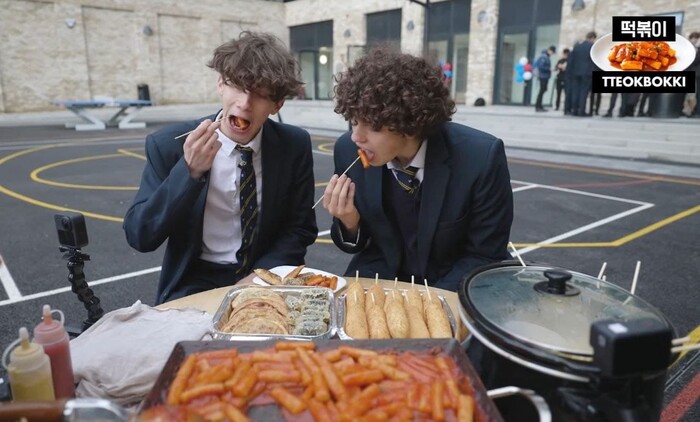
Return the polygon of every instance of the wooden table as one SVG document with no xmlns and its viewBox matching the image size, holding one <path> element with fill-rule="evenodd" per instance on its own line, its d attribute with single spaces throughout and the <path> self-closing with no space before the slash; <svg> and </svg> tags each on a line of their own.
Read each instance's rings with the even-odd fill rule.
<svg viewBox="0 0 700 422">
<path fill-rule="evenodd" d="M 160 309 L 175 308 L 196 308 L 210 313 L 215 314 L 223 300 L 226 293 L 230 290 L 232 286 L 227 286 L 195 294 L 161 304 L 156 307 Z M 457 293 L 441 289 L 430 287 L 431 294 L 436 294 L 444 296 L 451 309 L 457 325 L 460 339 L 464 339 L 467 333 L 460 320 L 459 315 L 459 311 L 460 305 Z M 374 279 L 366 278 L 359 278 L 358 280 L 366 289 L 376 282 Z M 381 279 L 377 282 L 385 288 L 392 288 L 394 284 L 394 280 L 385 280 Z M 410 283 L 398 282 L 398 288 L 410 288 Z M 416 286 L 420 291 L 425 292 L 425 286 Z M 335 294 L 337 298 L 345 288 Z M 352 282 L 353 278 L 347 278 L 348 283 Z"/>
</svg>

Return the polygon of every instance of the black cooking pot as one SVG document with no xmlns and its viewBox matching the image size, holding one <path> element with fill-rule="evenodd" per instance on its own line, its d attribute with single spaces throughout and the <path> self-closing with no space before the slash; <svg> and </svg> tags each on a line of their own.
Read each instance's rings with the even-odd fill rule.
<svg viewBox="0 0 700 422">
<path fill-rule="evenodd" d="M 479 268 L 464 278 L 458 292 L 461 304 L 460 317 L 471 333 L 466 345 L 467 353 L 487 389 L 512 385 L 533 390 L 545 398 L 551 408 L 554 421 L 657 421 L 661 411 L 666 371 L 672 359 L 670 349 L 675 333 L 669 321 L 650 304 L 615 285 L 584 274 L 540 264 L 521 265 L 519 261 L 505 261 Z M 528 421 L 526 410 L 513 406 L 499 406 L 506 420 Z M 649 357 L 647 352 L 653 348 L 660 352 Z"/>
</svg>

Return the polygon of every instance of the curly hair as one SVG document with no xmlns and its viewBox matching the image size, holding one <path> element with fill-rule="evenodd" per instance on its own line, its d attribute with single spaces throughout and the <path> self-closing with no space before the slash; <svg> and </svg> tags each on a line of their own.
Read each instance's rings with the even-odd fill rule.
<svg viewBox="0 0 700 422">
<path fill-rule="evenodd" d="M 358 121 L 367 122 L 375 131 L 385 127 L 394 132 L 409 136 L 424 137 L 443 123 L 450 120 L 455 111 L 455 103 L 450 97 L 449 90 L 443 83 L 442 69 L 438 66 L 428 63 L 425 59 L 398 52 L 385 47 L 372 49 L 367 55 L 357 60 L 347 71 L 337 76 L 334 91 L 336 103 L 334 111 L 353 123 Z"/>
<path fill-rule="evenodd" d="M 269 34 L 243 31 L 237 39 L 230 40 L 215 49 L 213 57 L 207 66 L 217 71 L 222 77 L 226 84 L 232 85 L 244 90 L 268 96 L 272 101 L 278 102 L 291 95 L 296 95 L 303 84 L 298 63 L 277 37 Z"/>
</svg>

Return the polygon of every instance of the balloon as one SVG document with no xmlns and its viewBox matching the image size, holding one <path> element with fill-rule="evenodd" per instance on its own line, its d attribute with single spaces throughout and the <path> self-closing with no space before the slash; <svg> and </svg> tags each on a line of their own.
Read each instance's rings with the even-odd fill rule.
<svg viewBox="0 0 700 422">
<path fill-rule="evenodd" d="M 443 67 L 444 70 L 452 70 L 452 65 L 449 63 L 445 63 Z"/>
<path fill-rule="evenodd" d="M 519 74 L 519 75 L 516 76 L 516 82 L 519 83 L 523 83 L 524 81 L 523 76 Z"/>
<path fill-rule="evenodd" d="M 524 71 L 524 66 L 522 64 L 518 63 L 515 65 L 515 69 L 518 74 L 522 74 Z"/>
<path fill-rule="evenodd" d="M 532 79 L 532 73 L 528 71 L 525 71 L 523 75 L 524 80 L 528 81 Z"/>
<path fill-rule="evenodd" d="M 447 78 L 451 78 L 452 76 L 452 71 L 450 70 L 445 70 L 444 72 L 444 76 Z"/>
<path fill-rule="evenodd" d="M 522 65 L 524 65 L 528 63 L 528 59 L 526 57 L 522 57 L 519 59 L 519 63 Z"/>
<path fill-rule="evenodd" d="M 528 63 L 524 65 L 524 70 L 528 72 L 532 71 L 532 65 L 529 63 Z"/>
</svg>

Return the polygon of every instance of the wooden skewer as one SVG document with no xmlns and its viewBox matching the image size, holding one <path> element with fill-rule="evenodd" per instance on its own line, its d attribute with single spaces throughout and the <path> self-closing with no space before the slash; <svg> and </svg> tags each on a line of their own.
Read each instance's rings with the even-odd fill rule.
<svg viewBox="0 0 700 422">
<path fill-rule="evenodd" d="M 177 136 L 173 139 L 179 139 L 186 136 L 190 134 L 195 130 L 197 129 L 194 129 L 192 130 Z M 223 114 L 218 118 L 213 122 L 217 122 L 221 120 L 221 117 L 223 117 Z"/>
<path fill-rule="evenodd" d="M 691 340 L 690 336 L 680 338 L 674 339 L 673 338 L 672 343 L 674 345 L 679 345 L 687 342 Z"/>
<path fill-rule="evenodd" d="M 359 270 L 356 270 L 355 281 L 355 282 L 359 282 Z"/>
<path fill-rule="evenodd" d="M 372 302 L 375 306 L 376 304 L 374 293 L 370 293 L 372 301 Z M 356 291 L 355 292 L 356 294 Z"/>
<path fill-rule="evenodd" d="M 411 281 L 412 289 L 415 289 L 415 277 L 413 274 L 411 277 Z"/>
<path fill-rule="evenodd" d="M 350 169 L 360 158 L 359 154 L 358 156 L 347 168 L 340 176 L 342 176 L 346 174 Z M 322 195 L 314 204 L 311 209 L 315 209 L 316 206 L 321 202 L 324 197 L 324 195 Z"/>
<path fill-rule="evenodd" d="M 607 262 L 604 262 L 600 270 L 597 278 L 600 279 L 602 279 L 605 270 L 607 265 Z"/>
<path fill-rule="evenodd" d="M 358 303 L 357 291 L 355 290 L 353 291 L 354 295 L 354 299 L 356 304 Z"/>
<path fill-rule="evenodd" d="M 394 285 L 394 289 L 397 289 L 398 278 L 396 277 L 395 276 Z"/>
<path fill-rule="evenodd" d="M 526 265 L 524 261 L 522 259 L 516 248 L 514 246 L 512 242 L 510 242 L 508 243 L 509 247 L 513 250 L 513 252 L 518 260 L 519 260 L 522 266 L 525 267 Z"/>
<path fill-rule="evenodd" d="M 638 278 L 640 268 L 641 264 L 641 261 L 637 261 L 637 262 L 633 278 L 631 290 L 630 291 L 633 296 L 635 294 Z"/>
<path fill-rule="evenodd" d="M 693 344 L 681 346 L 672 347 L 671 350 L 673 353 L 684 352 L 682 351 L 700 350 L 700 343 L 695 343 L 697 344 Z"/>
<path fill-rule="evenodd" d="M 424 279 L 424 282 L 426 289 L 427 294 L 430 302 L 432 303 L 432 298 L 429 289 L 427 281 L 427 279 Z"/>
<path fill-rule="evenodd" d="M 375 273 L 375 285 L 378 284 L 378 273 Z"/>
</svg>

